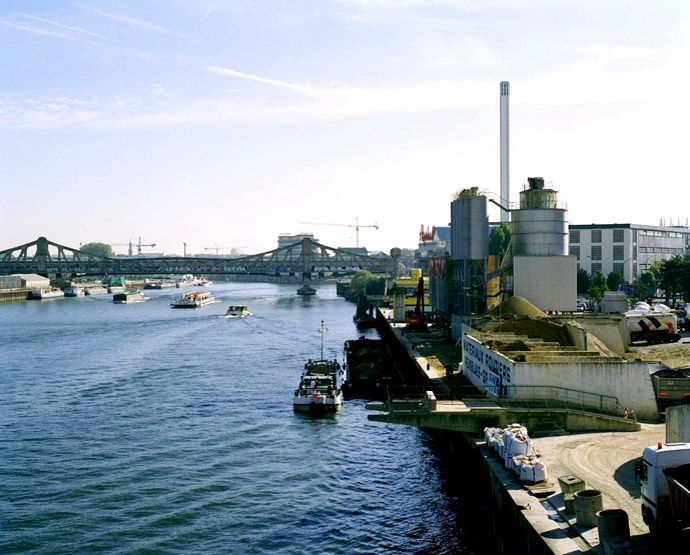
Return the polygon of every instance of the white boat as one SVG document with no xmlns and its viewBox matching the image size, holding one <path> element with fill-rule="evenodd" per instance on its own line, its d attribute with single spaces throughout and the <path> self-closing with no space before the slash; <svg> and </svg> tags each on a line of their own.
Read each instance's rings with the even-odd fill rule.
<svg viewBox="0 0 690 555">
<path fill-rule="evenodd" d="M 246 305 L 230 305 L 227 310 L 224 316 L 229 317 L 239 318 L 244 317 L 251 315 Z"/>
<path fill-rule="evenodd" d="M 30 297 L 28 298 L 41 300 L 45 299 L 60 298 L 66 296 L 62 290 L 55 288 L 43 288 L 41 289 L 35 289 L 30 292 Z"/>
<path fill-rule="evenodd" d="M 84 296 L 85 292 L 84 288 L 77 286 L 71 286 L 73 287 L 68 287 L 64 289 L 64 296 L 67 297 L 77 297 Z"/>
<path fill-rule="evenodd" d="M 215 298 L 211 293 L 205 292 L 192 292 L 184 294 L 180 299 L 170 304 L 172 308 L 199 308 L 216 302 Z"/>
<path fill-rule="evenodd" d="M 341 408 L 343 401 L 342 385 L 344 381 L 345 371 L 336 360 L 325 360 L 323 356 L 323 346 L 325 329 L 323 320 L 320 328 L 321 338 L 321 359 L 314 361 L 310 359 L 306 363 L 297 388 L 294 392 L 293 407 L 295 411 L 316 414 L 321 414 L 327 412 L 335 412 Z"/>
<path fill-rule="evenodd" d="M 317 414 L 328 412 L 334 412 L 340 409 L 343 403 L 342 384 L 342 370 L 336 361 L 327 361 L 323 360 L 315 361 L 310 360 L 306 365 L 298 386 L 294 393 L 293 406 L 295 411 Z"/>
</svg>

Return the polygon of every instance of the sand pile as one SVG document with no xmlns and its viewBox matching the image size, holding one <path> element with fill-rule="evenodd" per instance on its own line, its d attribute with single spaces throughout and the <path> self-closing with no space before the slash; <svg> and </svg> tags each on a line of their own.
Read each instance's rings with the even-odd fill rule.
<svg viewBox="0 0 690 555">
<path fill-rule="evenodd" d="M 544 340 L 546 342 L 555 342 L 562 346 L 572 346 L 573 343 L 567 330 L 566 326 L 554 323 L 547 320 L 537 319 L 528 317 L 524 317 L 519 319 L 504 323 L 493 329 L 490 333 L 510 332 L 515 334 Z"/>
<path fill-rule="evenodd" d="M 495 318 L 507 319 L 527 316 L 531 318 L 543 318 L 548 316 L 542 311 L 526 299 L 518 296 L 513 296 L 494 308 L 488 314 Z"/>
</svg>

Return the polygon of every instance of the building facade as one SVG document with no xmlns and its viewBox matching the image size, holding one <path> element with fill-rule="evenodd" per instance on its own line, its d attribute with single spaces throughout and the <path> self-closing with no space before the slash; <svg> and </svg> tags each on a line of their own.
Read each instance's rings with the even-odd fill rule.
<svg viewBox="0 0 690 555">
<path fill-rule="evenodd" d="M 685 227 L 648 226 L 628 223 L 626 224 L 609 224 L 569 225 L 569 253 L 577 258 L 577 269 L 582 269 L 591 274 L 600 271 L 606 276 L 612 272 L 618 273 L 628 282 L 632 282 L 649 269 L 652 263 L 669 259 L 677 255 L 684 256 L 690 252 L 690 228 Z"/>
</svg>

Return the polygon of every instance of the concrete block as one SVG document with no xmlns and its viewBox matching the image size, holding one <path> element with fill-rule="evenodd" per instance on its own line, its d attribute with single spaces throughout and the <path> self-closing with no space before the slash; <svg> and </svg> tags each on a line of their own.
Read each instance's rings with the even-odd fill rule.
<svg viewBox="0 0 690 555">
<path fill-rule="evenodd" d="M 559 485 L 563 494 L 573 494 L 577 492 L 585 489 L 585 482 L 581 479 L 575 475 L 571 474 L 558 477 Z"/>
</svg>

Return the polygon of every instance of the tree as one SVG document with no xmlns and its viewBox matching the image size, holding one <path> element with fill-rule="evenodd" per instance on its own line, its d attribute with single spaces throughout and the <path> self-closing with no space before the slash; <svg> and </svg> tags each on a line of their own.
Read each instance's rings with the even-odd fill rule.
<svg viewBox="0 0 690 555">
<path fill-rule="evenodd" d="M 357 300 L 361 294 L 370 294 L 379 295 L 383 294 L 385 287 L 385 278 L 381 278 L 374 276 L 371 272 L 364 270 L 359 270 L 354 274 L 350 284 L 349 291 L 347 297 L 350 300 Z"/>
<path fill-rule="evenodd" d="M 606 279 L 606 283 L 609 291 L 617 291 L 620 285 L 625 281 L 623 276 L 617 272 L 612 271 L 608 275 Z"/>
<path fill-rule="evenodd" d="M 677 255 L 660 263 L 659 287 L 664 290 L 666 302 L 675 305 L 678 298 L 683 294 L 684 284 L 688 271 L 690 271 L 690 264 L 688 260 Z"/>
<path fill-rule="evenodd" d="M 577 295 L 583 295 L 587 294 L 590 288 L 591 284 L 591 277 L 587 271 L 581 268 L 577 272 Z"/>
<path fill-rule="evenodd" d="M 651 302 L 656 292 L 657 286 L 654 275 L 650 272 L 643 272 L 638 279 L 633 282 L 632 299 L 634 301 L 644 301 Z"/>
<path fill-rule="evenodd" d="M 112 248 L 109 244 L 98 242 L 89 242 L 81 245 L 80 250 L 97 256 L 110 257 L 114 257 L 115 254 Z"/>
<path fill-rule="evenodd" d="M 589 296 L 597 302 L 600 302 L 603 298 L 603 294 L 607 289 L 607 283 L 605 277 L 601 271 L 597 271 L 592 275 L 591 284 L 588 292 Z"/>
<path fill-rule="evenodd" d="M 510 243 L 511 237 L 511 229 L 509 223 L 503 222 L 498 225 L 491 228 L 489 239 L 489 254 L 498 256 L 500 262 L 504 256 Z"/>
</svg>

